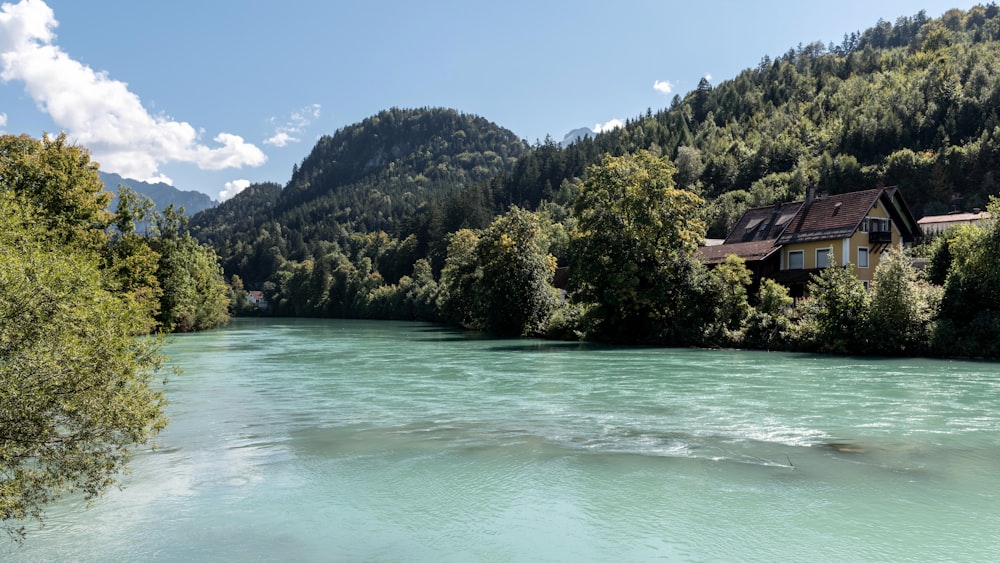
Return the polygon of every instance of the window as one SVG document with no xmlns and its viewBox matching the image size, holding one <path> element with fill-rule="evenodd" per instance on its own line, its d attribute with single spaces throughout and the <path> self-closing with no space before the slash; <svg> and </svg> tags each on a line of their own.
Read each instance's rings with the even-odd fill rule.
<svg viewBox="0 0 1000 563">
<path fill-rule="evenodd" d="M 867 247 L 859 247 L 858 250 L 857 264 L 858 268 L 869 268 L 869 252 Z"/>
<path fill-rule="evenodd" d="M 802 250 L 796 251 L 788 251 L 788 269 L 803 269 L 804 265 L 803 263 L 804 259 L 803 258 L 804 254 Z"/>
<path fill-rule="evenodd" d="M 865 217 L 860 224 L 859 231 L 863 233 L 876 232 L 889 232 L 891 228 L 891 224 L 889 218 Z"/>
<path fill-rule="evenodd" d="M 866 280 L 862 280 L 862 284 L 866 292 L 870 290 L 870 282 Z"/>
<path fill-rule="evenodd" d="M 818 249 L 816 252 L 816 268 L 825 268 L 829 266 L 830 259 L 831 253 L 832 255 L 831 249 Z"/>
</svg>

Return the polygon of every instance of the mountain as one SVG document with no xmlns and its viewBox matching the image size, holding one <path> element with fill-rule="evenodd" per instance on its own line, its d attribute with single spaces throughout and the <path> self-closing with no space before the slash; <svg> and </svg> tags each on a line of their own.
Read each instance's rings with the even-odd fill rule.
<svg viewBox="0 0 1000 563">
<path fill-rule="evenodd" d="M 566 134 L 560 144 L 561 148 L 565 148 L 577 141 L 586 137 L 591 137 L 595 135 L 595 132 L 589 128 L 584 127 L 572 130 Z"/>
<path fill-rule="evenodd" d="M 150 197 L 156 205 L 156 209 L 161 211 L 171 204 L 177 207 L 184 207 L 186 215 L 191 216 L 201 211 L 215 206 L 216 202 L 204 193 L 196 191 L 184 191 L 163 183 L 151 183 L 125 178 L 113 173 L 99 172 L 99 176 L 108 191 L 117 194 L 119 185 L 125 185 L 136 192 Z M 112 208 L 116 204 L 112 203 Z"/>
<path fill-rule="evenodd" d="M 191 225 L 200 240 L 215 245 L 229 273 L 238 273 L 251 283 L 262 281 L 251 272 L 263 271 L 255 265 L 275 246 L 282 258 L 305 259 L 326 243 L 348 244 L 351 233 L 421 234 L 421 249 L 462 224 L 481 227 L 492 218 L 495 206 L 492 184 L 510 172 L 517 159 L 529 149 L 514 133 L 483 118 L 443 108 L 402 109 L 392 108 L 319 139 L 309 155 L 293 169 L 292 177 L 282 190 L 272 184 L 252 186 L 229 200 L 193 216 Z M 241 267 L 229 260 L 242 259 L 249 253 L 257 257 Z"/>
</svg>

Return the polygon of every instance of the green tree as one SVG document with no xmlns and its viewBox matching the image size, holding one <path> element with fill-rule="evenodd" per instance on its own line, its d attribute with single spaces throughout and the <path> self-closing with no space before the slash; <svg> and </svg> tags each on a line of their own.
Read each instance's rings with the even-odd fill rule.
<svg viewBox="0 0 1000 563">
<path fill-rule="evenodd" d="M 549 254 L 541 223 L 537 215 L 514 206 L 509 212 L 498 218 L 486 230 L 476 246 L 476 259 L 481 272 L 476 289 L 478 296 L 475 313 L 485 330 L 502 335 L 537 335 L 543 332 L 549 315 L 556 303 L 556 293 L 551 284 L 557 261 Z"/>
<path fill-rule="evenodd" d="M 601 165 L 591 167 L 575 203 L 574 212 L 577 221 L 571 236 L 571 282 L 575 288 L 574 299 L 595 305 L 590 311 L 599 338 L 627 341 L 661 341 L 671 343 L 690 342 L 701 329 L 704 314 L 702 296 L 703 267 L 695 257 L 697 247 L 704 236 L 704 224 L 698 217 L 702 200 L 694 194 L 674 188 L 674 167 L 669 160 L 656 158 L 644 150 L 634 155 L 607 157 Z"/>
<path fill-rule="evenodd" d="M 440 289 L 440 306 L 443 316 L 450 322 L 471 328 L 476 328 L 478 306 L 477 301 L 477 291 L 478 281 L 482 276 L 476 257 L 476 250 L 479 240 L 478 234 L 469 229 L 461 229 L 453 234 L 447 248 L 447 257 L 441 274 Z"/>
<path fill-rule="evenodd" d="M 39 141 L 26 135 L 0 135 L 0 189 L 11 190 L 24 207 L 38 213 L 47 227 L 45 236 L 54 236 L 62 241 L 96 250 L 105 242 L 105 228 L 110 224 L 112 216 L 107 208 L 112 196 L 104 188 L 98 174 L 98 165 L 90 160 L 89 152 L 84 148 L 68 144 L 65 132 L 55 137 L 45 136 Z"/>
<path fill-rule="evenodd" d="M 932 322 L 936 312 L 936 292 L 918 278 L 918 273 L 913 267 L 909 257 L 900 247 L 884 254 L 875 273 L 869 315 L 869 340 L 874 351 L 885 354 L 919 354 L 926 351 L 930 342 Z"/>
<path fill-rule="evenodd" d="M 801 305 L 802 315 L 798 337 L 800 346 L 826 353 L 864 353 L 869 349 L 867 326 L 869 310 L 869 295 L 863 284 L 851 271 L 852 266 L 839 267 L 832 263 L 818 275 L 813 277 L 807 287 L 808 299 Z"/>
<path fill-rule="evenodd" d="M 224 324 L 228 319 L 229 291 L 216 255 L 212 249 L 201 245 L 186 230 L 186 219 L 180 211 L 170 206 L 154 219 L 156 235 L 150 239 L 151 246 L 160 256 L 157 273 L 162 293 L 157 321 L 162 329 L 168 332 L 184 332 L 208 329 Z"/>
<path fill-rule="evenodd" d="M 102 250 L 102 269 L 108 273 L 105 277 L 107 286 L 111 291 L 132 299 L 148 311 L 148 317 L 152 320 L 159 312 L 162 290 L 157 276 L 159 265 L 160 255 L 153 250 L 147 237 L 141 236 L 135 232 L 136 222 L 146 222 L 151 218 L 153 207 L 152 200 L 121 185 L 119 190 L 117 211 L 114 216 L 115 228 L 112 232 L 109 240 Z M 154 329 L 151 322 L 150 331 Z"/>
<path fill-rule="evenodd" d="M 1000 294 L 997 290 L 1000 286 L 1000 225 L 995 219 L 983 225 L 968 225 L 949 230 L 947 242 L 952 258 L 944 288 L 935 338 L 935 348 L 940 354 L 1000 357 Z M 1000 217 L 1000 199 L 993 198 L 988 206 L 992 217 Z"/>
<path fill-rule="evenodd" d="M 0 290 L 0 519 L 15 534 L 24 532 L 24 519 L 42 519 L 46 507 L 67 492 L 78 492 L 92 499 L 116 482 L 134 451 L 165 425 L 162 393 L 151 386 L 161 362 L 158 339 L 136 337 L 148 328 L 146 312 L 132 300 L 124 299 L 106 290 L 96 255 L 55 241 L 7 194 L 0 193 Z"/>
<path fill-rule="evenodd" d="M 787 288 L 771 279 L 764 278 L 758 291 L 757 303 L 748 320 L 745 341 L 746 345 L 756 348 L 769 349 L 783 348 L 786 344 L 791 328 L 791 320 L 789 314 L 794 301 L 789 295 Z"/>
<path fill-rule="evenodd" d="M 712 286 L 710 291 L 714 298 L 714 308 L 713 321 L 706 336 L 708 343 L 719 345 L 735 346 L 742 343 L 745 324 L 752 311 L 748 297 L 747 289 L 752 283 L 751 272 L 746 266 L 744 259 L 734 255 L 728 255 L 723 263 L 710 270 L 709 276 Z"/>
</svg>

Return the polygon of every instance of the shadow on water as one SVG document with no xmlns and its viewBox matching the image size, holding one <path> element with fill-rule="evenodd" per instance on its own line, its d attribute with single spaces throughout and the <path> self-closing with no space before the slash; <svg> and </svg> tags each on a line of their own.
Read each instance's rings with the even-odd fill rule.
<svg viewBox="0 0 1000 563">
<path fill-rule="evenodd" d="M 507 341 L 500 344 L 488 347 L 484 352 L 505 353 L 557 352 L 560 351 L 595 351 L 612 348 L 598 344 L 579 342 L 535 341 L 518 342 L 514 341 Z"/>
<path fill-rule="evenodd" d="M 409 339 L 410 341 L 415 342 L 437 343 L 452 342 L 467 342 L 471 340 L 478 340 L 475 338 L 471 338 L 467 336 L 459 335 L 447 335 L 449 336 L 413 338 Z"/>
</svg>

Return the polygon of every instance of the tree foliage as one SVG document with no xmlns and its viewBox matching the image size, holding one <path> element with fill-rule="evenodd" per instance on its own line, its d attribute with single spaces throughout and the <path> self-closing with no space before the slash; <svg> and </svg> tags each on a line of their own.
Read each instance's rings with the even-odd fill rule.
<svg viewBox="0 0 1000 563">
<path fill-rule="evenodd" d="M 669 160 L 654 157 L 644 150 L 634 155 L 606 158 L 602 165 L 591 167 L 574 205 L 576 224 L 572 234 L 571 251 L 572 258 L 571 275 L 575 289 L 574 299 L 593 304 L 600 337 L 630 341 L 645 339 L 652 335 L 669 342 L 684 338 L 691 325 L 682 330 L 680 317 L 695 311 L 690 300 L 699 292 L 698 276 L 701 266 L 694 257 L 696 249 L 704 234 L 704 225 L 697 217 L 701 199 L 692 193 L 676 189 L 673 183 L 674 167 Z"/>
<path fill-rule="evenodd" d="M 869 348 L 867 325 L 869 316 L 869 296 L 861 281 L 851 271 L 854 266 L 840 267 L 832 263 L 808 284 L 809 297 L 802 305 L 802 318 L 799 327 L 799 345 L 817 351 L 831 353 L 863 353 Z"/>
<path fill-rule="evenodd" d="M 945 283 L 940 310 L 940 318 L 936 346 L 940 353 L 955 353 L 963 355 L 1000 357 L 1000 259 L 1000 227 L 995 219 L 984 225 L 966 226 L 951 231 L 947 242 L 952 258 Z M 988 207 L 992 217 L 1000 217 L 1000 200 L 993 199 Z"/>
<path fill-rule="evenodd" d="M 938 292 L 921 280 L 912 265 L 909 255 L 900 248 L 895 248 L 883 255 L 876 271 L 871 295 L 869 315 L 869 340 L 872 351 L 883 354 L 919 354 L 928 352 L 933 330 L 933 322 L 939 299 Z"/>
<path fill-rule="evenodd" d="M 474 316 L 479 317 L 484 328 L 492 333 L 511 336 L 542 334 L 549 315 L 556 302 L 556 295 L 551 283 L 556 266 L 556 259 L 548 253 L 548 249 L 539 218 L 533 213 L 514 207 L 507 213 L 497 218 L 483 234 L 476 245 L 475 258 L 481 273 L 475 290 L 478 294 Z"/>
<path fill-rule="evenodd" d="M 0 187 L 14 193 L 23 207 L 34 212 L 46 224 L 45 236 L 53 236 L 64 242 L 94 250 L 105 242 L 105 229 L 111 222 L 112 216 L 107 207 L 112 196 L 105 191 L 97 172 L 97 164 L 91 161 L 87 149 L 68 143 L 63 133 L 55 137 L 45 136 L 40 140 L 24 135 L 0 135 Z"/>
<path fill-rule="evenodd" d="M 708 277 L 711 285 L 708 291 L 713 295 L 712 322 L 705 337 L 706 341 L 721 345 L 737 345 L 743 341 L 745 328 L 753 310 L 750 303 L 747 289 L 752 284 L 751 272 L 746 266 L 744 259 L 734 255 L 726 256 L 725 261 L 711 270 Z"/>
<path fill-rule="evenodd" d="M 53 239 L 9 193 L 0 191 L 0 296 L 0 519 L 18 533 L 17 522 L 30 518 L 41 519 L 46 506 L 67 492 L 76 491 L 91 499 L 117 480 L 133 452 L 164 425 L 162 394 L 151 385 L 160 363 L 158 339 L 136 337 L 148 329 L 148 313 L 134 301 L 106 290 L 97 256 Z"/>
<path fill-rule="evenodd" d="M 160 305 L 156 317 L 160 327 L 167 332 L 185 332 L 209 329 L 225 323 L 228 318 L 228 307 L 230 300 L 221 267 L 213 250 L 200 244 L 186 230 L 186 219 L 180 211 L 169 205 L 164 212 L 155 217 L 156 236 L 148 239 L 152 249 L 159 257 L 157 271 L 161 294 Z"/>
</svg>

